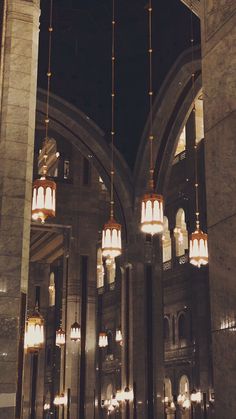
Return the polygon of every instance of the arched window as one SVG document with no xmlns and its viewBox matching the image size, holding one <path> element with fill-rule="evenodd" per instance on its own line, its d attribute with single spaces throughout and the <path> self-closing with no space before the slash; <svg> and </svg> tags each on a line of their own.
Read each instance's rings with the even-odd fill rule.
<svg viewBox="0 0 236 419">
<path fill-rule="evenodd" d="M 185 314 L 181 313 L 179 316 L 178 321 L 178 334 L 179 340 L 186 339 L 187 339 L 187 325 L 186 318 Z"/>
<path fill-rule="evenodd" d="M 182 375 L 179 382 L 179 394 L 183 395 L 187 395 L 185 396 L 190 397 L 190 389 L 189 380 L 187 376 L 186 375 Z"/>
<path fill-rule="evenodd" d="M 104 285 L 104 268 L 103 264 L 102 251 L 100 247 L 97 252 L 97 288 L 103 287 Z"/>
<path fill-rule="evenodd" d="M 165 215 L 164 220 L 164 226 L 162 239 L 163 251 L 163 263 L 167 262 L 167 261 L 171 260 L 172 256 L 171 241 L 168 218 Z"/>
<path fill-rule="evenodd" d="M 167 341 L 168 341 L 170 336 L 170 332 L 169 321 L 167 317 L 165 317 L 164 320 L 163 330 L 164 340 Z"/>
<path fill-rule="evenodd" d="M 174 232 L 175 240 L 176 252 L 176 256 L 178 257 L 184 255 L 186 250 L 188 249 L 188 234 L 186 226 L 185 218 L 185 214 L 184 210 L 181 208 L 177 211 L 176 218 L 176 226 Z"/>
<path fill-rule="evenodd" d="M 49 282 L 49 289 L 48 287 L 49 293 L 49 305 L 50 307 L 55 306 L 55 277 L 54 272 L 52 272 L 50 273 Z"/>
<path fill-rule="evenodd" d="M 57 151 L 57 144 L 55 139 L 53 138 L 49 138 L 47 142 L 43 146 L 39 153 L 38 160 L 38 173 L 39 175 L 43 175 L 43 168 L 45 160 L 44 161 L 44 156 L 46 153 L 47 157 L 47 162 L 46 160 L 47 166 L 47 175 L 53 177 L 58 177 L 58 162 L 59 154 Z"/>
<path fill-rule="evenodd" d="M 108 284 L 114 283 L 115 282 L 116 272 L 116 263 L 114 258 L 107 258 L 106 261 L 106 266 L 107 280 Z"/>
<path fill-rule="evenodd" d="M 179 137 L 178 142 L 175 153 L 175 157 L 176 156 L 183 152 L 184 150 L 185 152 L 186 146 L 186 128 L 185 125 Z"/>
<path fill-rule="evenodd" d="M 164 385 L 165 397 L 166 399 L 168 396 L 168 401 L 172 401 L 173 398 L 172 393 L 172 384 L 170 378 L 165 377 L 164 381 Z"/>
</svg>

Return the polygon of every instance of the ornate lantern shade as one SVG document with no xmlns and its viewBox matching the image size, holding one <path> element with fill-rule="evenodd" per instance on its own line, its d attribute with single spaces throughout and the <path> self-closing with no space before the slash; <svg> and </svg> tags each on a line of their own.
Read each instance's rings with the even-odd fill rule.
<svg viewBox="0 0 236 419">
<path fill-rule="evenodd" d="M 44 341 L 44 320 L 43 318 L 38 311 L 35 311 L 28 319 L 26 324 L 25 341 L 25 345 L 24 343 L 25 349 L 29 352 L 36 352 L 43 347 Z"/>
<path fill-rule="evenodd" d="M 115 338 L 116 342 L 121 343 L 122 341 L 122 333 L 120 329 L 118 329 L 116 330 L 116 334 Z"/>
<path fill-rule="evenodd" d="M 117 223 L 114 219 L 111 218 L 104 226 L 102 234 L 102 253 L 104 257 L 107 257 L 114 258 L 120 255 L 122 251 L 121 238 L 121 225 Z"/>
<path fill-rule="evenodd" d="M 71 326 L 70 334 L 70 338 L 71 340 L 76 342 L 77 341 L 81 339 L 81 332 L 80 325 L 75 321 Z"/>
<path fill-rule="evenodd" d="M 98 347 L 99 346 L 100 348 L 104 348 L 104 347 L 108 346 L 108 338 L 106 333 L 104 332 L 103 332 L 99 333 Z"/>
<path fill-rule="evenodd" d="M 64 345 L 65 343 L 65 332 L 61 329 L 63 328 L 59 328 L 56 332 L 56 346 L 59 346 L 60 347 Z"/>
<path fill-rule="evenodd" d="M 48 217 L 54 217 L 56 208 L 56 184 L 54 181 L 47 179 L 44 175 L 40 179 L 36 179 L 33 184 L 32 212 L 32 219 L 36 221 L 42 220 L 41 221 L 43 224 Z"/>
<path fill-rule="evenodd" d="M 200 229 L 198 229 L 190 235 L 190 248 L 189 253 L 190 263 L 200 268 L 201 265 L 205 265 L 208 264 L 208 247 L 207 234 L 202 232 Z"/>
<path fill-rule="evenodd" d="M 145 194 L 142 199 L 141 210 L 141 231 L 147 234 L 154 235 L 163 232 L 163 225 L 164 221 L 163 216 L 163 196 L 153 193 Z"/>
</svg>

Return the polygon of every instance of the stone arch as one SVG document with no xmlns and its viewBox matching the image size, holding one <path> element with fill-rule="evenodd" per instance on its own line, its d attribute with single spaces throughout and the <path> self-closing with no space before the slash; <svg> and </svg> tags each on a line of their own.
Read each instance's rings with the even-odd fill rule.
<svg viewBox="0 0 236 419">
<path fill-rule="evenodd" d="M 107 188 L 110 189 L 110 145 L 106 142 L 104 132 L 87 116 L 66 101 L 51 93 L 50 100 L 50 132 L 58 133 L 79 150 L 84 157 L 91 159 L 99 174 L 102 178 Z M 123 238 L 127 243 L 130 232 L 133 227 L 132 218 L 132 177 L 129 169 L 119 152 L 115 149 L 115 170 L 114 189 L 118 211 L 123 225 Z M 42 126 L 45 116 L 45 110 L 46 92 L 39 88 L 37 94 L 36 119 L 36 126 Z"/>
<path fill-rule="evenodd" d="M 173 159 L 179 136 L 191 112 L 193 103 L 192 104 L 191 63 L 191 50 L 189 49 L 182 54 L 172 67 L 163 84 L 154 102 L 153 119 L 154 142 L 153 152 L 155 163 L 155 172 L 156 186 L 159 192 L 164 194 L 168 183 Z M 136 193 L 136 198 L 144 193 L 148 181 L 149 147 L 147 140 L 148 136 L 148 119 L 143 132 L 137 156 L 134 174 Z M 193 65 L 195 73 L 195 95 L 197 96 L 202 87 L 201 74 L 201 61 L 200 48 L 196 47 L 194 51 L 194 60 Z"/>
</svg>

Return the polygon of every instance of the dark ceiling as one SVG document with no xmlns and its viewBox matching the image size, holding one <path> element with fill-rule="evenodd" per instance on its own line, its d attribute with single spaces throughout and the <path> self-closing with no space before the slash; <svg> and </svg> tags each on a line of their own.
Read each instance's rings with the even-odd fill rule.
<svg viewBox="0 0 236 419">
<path fill-rule="evenodd" d="M 107 141 L 110 141 L 109 134 L 110 130 L 111 54 L 111 0 L 54 0 L 52 67 L 52 91 L 80 109 L 97 123 L 107 134 Z M 148 113 L 148 99 L 147 94 L 148 88 L 147 19 L 146 0 L 116 0 L 116 57 L 116 145 L 132 169 L 138 146 Z M 153 0 L 153 10 L 154 90 L 156 94 L 168 71 L 181 52 L 190 46 L 190 11 L 178 0 Z M 46 81 L 48 38 L 49 0 L 41 0 L 41 15 L 38 86 L 46 88 Z M 200 33 L 198 19 L 194 17 L 195 44 L 200 43 Z"/>
</svg>

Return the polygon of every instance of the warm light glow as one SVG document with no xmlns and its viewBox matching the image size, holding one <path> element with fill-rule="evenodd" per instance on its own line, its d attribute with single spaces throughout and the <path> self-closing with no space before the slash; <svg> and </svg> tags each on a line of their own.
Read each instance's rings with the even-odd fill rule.
<svg viewBox="0 0 236 419">
<path fill-rule="evenodd" d="M 56 182 L 49 180 L 43 175 L 41 178 L 34 181 L 33 186 L 32 210 L 32 219 L 35 221 L 41 221 L 43 224 L 47 218 L 55 216 L 56 202 Z"/>
<path fill-rule="evenodd" d="M 36 352 L 43 347 L 44 341 L 44 320 L 43 318 L 38 311 L 35 311 L 28 319 L 26 325 L 25 338 L 24 345 L 25 349 L 29 352 Z"/>
<path fill-rule="evenodd" d="M 134 397 L 133 390 L 132 390 L 127 387 L 124 390 L 124 394 L 123 396 L 125 401 L 129 401 L 130 402 L 132 401 Z"/>
<path fill-rule="evenodd" d="M 163 198 L 161 195 L 153 194 L 147 194 L 142 197 L 141 220 L 141 231 L 147 234 L 151 234 L 152 235 L 164 232 L 163 231 Z"/>
<path fill-rule="evenodd" d="M 183 408 L 186 409 L 190 409 L 191 405 L 191 402 L 189 398 L 185 398 L 185 399 L 182 404 Z"/>
<path fill-rule="evenodd" d="M 208 251 L 207 234 L 202 232 L 199 228 L 195 232 L 190 235 L 190 242 L 189 255 L 190 263 L 199 268 L 200 268 L 201 265 L 205 265 L 208 264 Z"/>
<path fill-rule="evenodd" d="M 116 337 L 115 338 L 116 342 L 121 343 L 122 341 L 122 334 L 121 330 L 117 329 L 116 332 Z"/>
<path fill-rule="evenodd" d="M 123 392 L 121 390 L 117 390 L 116 396 L 116 400 L 119 402 L 122 402 L 124 400 L 123 396 Z"/>
<path fill-rule="evenodd" d="M 121 225 L 117 223 L 114 219 L 110 219 L 104 226 L 102 234 L 102 253 L 104 257 L 114 258 L 120 255 L 122 251 L 121 238 Z"/>
<path fill-rule="evenodd" d="M 60 406 L 65 405 L 63 406 L 67 405 L 67 395 L 63 393 L 59 394 L 61 395 L 56 395 L 54 399 L 54 405 L 58 406 L 62 405 Z"/>
<path fill-rule="evenodd" d="M 44 409 L 45 411 L 50 409 L 50 404 L 49 403 L 45 403 L 44 405 Z"/>
<path fill-rule="evenodd" d="M 65 343 L 65 332 L 61 329 L 63 328 L 59 328 L 56 332 L 56 345 L 60 347 L 64 345 Z"/>
<path fill-rule="evenodd" d="M 202 399 L 202 395 L 200 390 L 196 391 L 197 390 L 193 390 L 191 394 L 190 399 L 192 403 L 201 403 Z"/>
<path fill-rule="evenodd" d="M 108 346 L 108 338 L 105 332 L 102 332 L 100 333 L 99 334 L 98 346 L 101 348 L 105 348 L 104 347 Z"/>
<path fill-rule="evenodd" d="M 70 338 L 71 340 L 76 342 L 81 339 L 81 332 L 80 325 L 76 322 L 74 322 L 71 326 L 70 334 Z"/>
<path fill-rule="evenodd" d="M 115 408 L 119 407 L 119 404 L 117 399 L 115 395 L 113 395 L 113 397 L 111 399 L 111 405 Z"/>
</svg>

